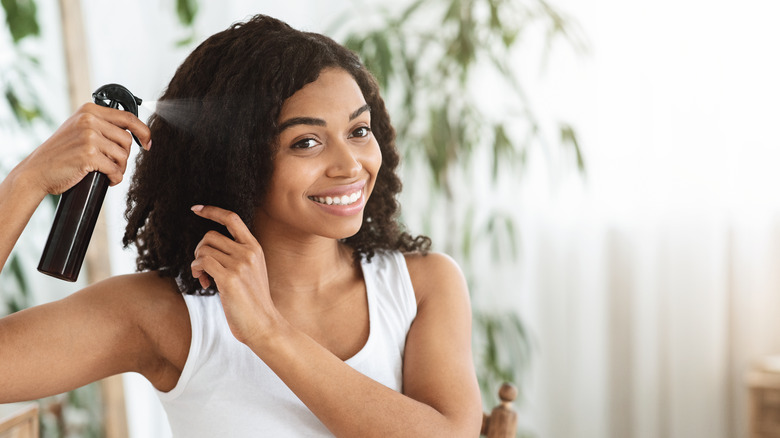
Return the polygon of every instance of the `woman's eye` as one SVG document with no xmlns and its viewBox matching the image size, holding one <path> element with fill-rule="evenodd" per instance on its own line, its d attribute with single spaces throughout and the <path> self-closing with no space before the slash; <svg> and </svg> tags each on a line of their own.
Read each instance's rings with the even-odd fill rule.
<svg viewBox="0 0 780 438">
<path fill-rule="evenodd" d="M 302 149 L 308 149 L 317 145 L 317 143 L 314 139 L 308 138 L 299 141 L 293 144 L 291 148 Z"/>
<path fill-rule="evenodd" d="M 371 129 L 365 126 L 361 126 L 353 131 L 351 135 L 353 137 L 364 137 L 368 136 L 371 131 Z"/>
</svg>

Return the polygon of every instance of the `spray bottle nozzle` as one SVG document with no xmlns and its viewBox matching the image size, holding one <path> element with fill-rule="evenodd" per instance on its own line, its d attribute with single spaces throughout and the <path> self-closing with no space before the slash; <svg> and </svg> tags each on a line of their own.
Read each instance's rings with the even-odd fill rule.
<svg viewBox="0 0 780 438">
<path fill-rule="evenodd" d="M 94 102 L 101 106 L 124 110 L 133 113 L 137 118 L 138 114 L 138 105 L 142 105 L 142 99 L 133 95 L 128 89 L 121 85 L 117 84 L 107 84 L 97 89 L 92 95 Z M 133 134 L 133 138 L 140 147 L 141 145 L 139 139 Z"/>
</svg>

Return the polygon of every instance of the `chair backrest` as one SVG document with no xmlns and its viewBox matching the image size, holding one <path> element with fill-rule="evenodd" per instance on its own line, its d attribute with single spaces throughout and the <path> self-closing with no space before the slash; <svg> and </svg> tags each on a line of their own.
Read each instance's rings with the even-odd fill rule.
<svg viewBox="0 0 780 438">
<path fill-rule="evenodd" d="M 0 405 L 0 437 L 27 438 L 38 438 L 39 434 L 38 409 L 37 403 L 32 402 L 24 403 L 6 404 Z"/>
<path fill-rule="evenodd" d="M 484 413 L 481 432 L 481 436 L 489 438 L 515 438 L 517 431 L 517 414 L 511 403 L 516 399 L 518 392 L 516 387 L 509 383 L 504 383 L 499 390 L 499 396 L 501 403 L 493 409 L 489 415 Z"/>
</svg>

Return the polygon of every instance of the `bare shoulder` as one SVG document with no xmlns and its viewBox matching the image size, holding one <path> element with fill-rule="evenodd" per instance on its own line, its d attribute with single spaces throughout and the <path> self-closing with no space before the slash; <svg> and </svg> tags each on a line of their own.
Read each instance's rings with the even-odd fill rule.
<svg viewBox="0 0 780 438">
<path fill-rule="evenodd" d="M 84 293 L 93 294 L 106 294 L 113 300 L 153 312 L 165 306 L 175 306 L 179 304 L 184 304 L 175 282 L 173 279 L 160 276 L 157 272 L 143 272 L 116 276 L 96 283 L 84 289 Z"/>
<path fill-rule="evenodd" d="M 159 339 L 160 333 L 173 332 L 183 335 L 189 330 L 189 315 L 183 298 L 173 278 L 163 277 L 156 272 L 143 272 L 116 276 L 94 284 L 80 292 L 89 300 L 105 300 L 112 311 L 122 313 L 122 317 L 131 319 L 136 326 L 149 337 Z"/>
<path fill-rule="evenodd" d="M 471 354 L 471 309 L 467 284 L 461 269 L 451 257 L 440 253 L 406 254 L 407 265 L 418 303 L 417 314 L 409 330 L 404 352 L 403 385 L 405 394 L 434 408 L 440 412 L 453 417 L 470 429 L 478 430 L 480 422 L 481 403 Z"/>
<path fill-rule="evenodd" d="M 465 278 L 456 261 L 446 254 L 434 252 L 425 254 L 417 253 L 408 253 L 404 255 L 417 299 L 419 305 L 433 295 L 450 292 L 459 295 L 468 294 Z"/>
<path fill-rule="evenodd" d="M 123 313 L 125 318 L 139 318 L 146 319 L 145 315 L 149 314 L 158 316 L 162 313 L 175 312 L 183 310 L 186 312 L 186 307 L 173 279 L 162 277 L 155 272 L 143 272 L 112 277 L 89 286 L 72 296 L 72 300 L 88 301 L 92 304 L 99 304 Z"/>
</svg>

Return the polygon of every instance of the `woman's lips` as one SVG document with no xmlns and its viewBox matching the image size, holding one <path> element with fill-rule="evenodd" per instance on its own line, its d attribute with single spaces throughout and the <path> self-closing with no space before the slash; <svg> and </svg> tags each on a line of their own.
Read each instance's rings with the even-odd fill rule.
<svg viewBox="0 0 780 438">
<path fill-rule="evenodd" d="M 309 196 L 307 197 L 319 207 L 329 213 L 341 216 L 350 216 L 361 212 L 365 206 L 366 200 L 366 192 L 365 194 L 366 181 L 360 181 L 353 184 L 338 187 Z"/>
<path fill-rule="evenodd" d="M 362 196 L 362 189 L 361 189 L 351 193 L 338 196 L 339 195 L 330 196 L 309 196 L 309 200 L 310 199 L 321 204 L 330 205 L 350 205 L 358 201 Z"/>
</svg>

